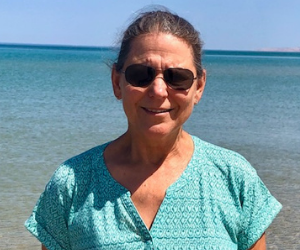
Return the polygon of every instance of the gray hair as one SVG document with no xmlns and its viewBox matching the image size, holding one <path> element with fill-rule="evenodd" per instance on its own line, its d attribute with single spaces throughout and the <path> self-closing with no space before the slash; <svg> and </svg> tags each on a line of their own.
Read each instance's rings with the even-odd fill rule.
<svg viewBox="0 0 300 250">
<path fill-rule="evenodd" d="M 117 60 L 115 66 L 116 71 L 120 72 L 122 69 L 129 53 L 131 48 L 131 44 L 134 39 L 139 36 L 145 34 L 157 32 L 157 33 L 161 32 L 173 35 L 185 41 L 192 49 L 194 61 L 198 76 L 202 76 L 202 65 L 201 61 L 202 53 L 202 43 L 199 32 L 185 19 L 165 9 L 163 10 L 159 10 L 144 12 L 139 15 L 128 27 L 123 34 L 123 37 L 121 41 L 121 45 Z"/>
</svg>

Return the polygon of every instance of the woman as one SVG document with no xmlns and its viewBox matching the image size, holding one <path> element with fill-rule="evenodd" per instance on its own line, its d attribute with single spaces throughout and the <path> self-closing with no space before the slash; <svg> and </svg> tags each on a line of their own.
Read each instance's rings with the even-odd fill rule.
<svg viewBox="0 0 300 250">
<path fill-rule="evenodd" d="M 27 229 L 43 243 L 43 249 L 216 249 L 265 249 L 265 231 L 279 211 L 281 206 L 271 195 L 247 161 L 238 154 L 207 143 L 185 132 L 182 127 L 191 114 L 194 106 L 201 100 L 206 80 L 206 73 L 201 64 L 201 43 L 198 32 L 184 19 L 167 11 L 153 11 L 141 14 L 125 31 L 118 58 L 112 69 L 112 82 L 114 94 L 122 103 L 128 122 L 128 129 L 122 136 L 115 140 L 92 149 L 67 161 L 57 169 L 26 223 Z"/>
</svg>

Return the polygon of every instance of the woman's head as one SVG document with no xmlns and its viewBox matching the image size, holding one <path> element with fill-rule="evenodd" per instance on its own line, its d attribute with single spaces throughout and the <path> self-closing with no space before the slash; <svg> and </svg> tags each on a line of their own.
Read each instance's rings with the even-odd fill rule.
<svg viewBox="0 0 300 250">
<path fill-rule="evenodd" d="M 132 42 L 132 47 L 125 62 L 123 69 L 118 73 L 114 67 L 112 71 L 112 83 L 115 96 L 122 101 L 123 106 L 128 122 L 128 130 L 132 134 L 136 134 L 159 138 L 162 136 L 173 135 L 180 133 L 182 126 L 192 113 L 194 105 L 201 99 L 205 84 L 205 70 L 203 70 L 202 76 L 197 76 L 197 71 L 195 66 L 191 47 L 182 39 L 166 33 L 148 33 L 135 38 Z M 184 87 L 186 80 L 191 80 L 191 85 L 187 88 Z M 191 74 L 191 78 L 185 74 L 188 70 Z"/>
<path fill-rule="evenodd" d="M 118 59 L 112 70 L 112 82 L 114 93 L 117 98 L 122 100 L 124 110 L 127 117 L 129 126 L 128 130 L 135 133 L 141 132 L 153 136 L 159 136 L 179 133 L 184 123 L 188 118 L 192 112 L 194 106 L 201 98 L 205 84 L 205 71 L 201 66 L 201 43 L 198 32 L 194 29 L 192 25 L 182 18 L 167 11 L 154 11 L 141 14 L 128 28 L 124 33 Z"/>
<path fill-rule="evenodd" d="M 121 42 L 121 46 L 117 61 L 115 64 L 116 71 L 120 72 L 122 69 L 130 51 L 133 40 L 141 35 L 152 33 L 163 33 L 170 34 L 183 40 L 190 46 L 193 54 L 194 62 L 197 71 L 197 75 L 200 76 L 202 75 L 202 68 L 201 59 L 202 47 L 202 43 L 199 37 L 199 32 L 187 21 L 183 18 L 166 10 L 156 10 L 142 13 L 133 21 L 125 31 Z"/>
</svg>

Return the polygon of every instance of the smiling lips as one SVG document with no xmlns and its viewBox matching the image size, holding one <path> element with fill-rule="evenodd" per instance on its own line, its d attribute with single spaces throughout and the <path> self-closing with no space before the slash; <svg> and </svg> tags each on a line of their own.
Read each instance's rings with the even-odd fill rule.
<svg viewBox="0 0 300 250">
<path fill-rule="evenodd" d="M 155 113 L 157 114 L 169 112 L 173 109 L 155 109 L 147 108 L 143 107 L 144 110 L 151 113 Z"/>
</svg>

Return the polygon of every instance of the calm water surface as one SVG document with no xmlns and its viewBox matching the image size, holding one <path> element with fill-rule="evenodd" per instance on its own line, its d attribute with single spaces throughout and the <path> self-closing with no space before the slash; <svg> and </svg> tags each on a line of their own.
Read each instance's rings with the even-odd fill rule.
<svg viewBox="0 0 300 250">
<path fill-rule="evenodd" d="M 24 229 L 23 225 L 45 185 L 58 165 L 70 157 L 94 146 L 115 138 L 126 130 L 126 122 L 121 105 L 113 96 L 110 81 L 110 72 L 107 62 L 115 57 L 115 52 L 108 49 L 92 49 L 29 47 L 0 47 L 0 249 L 16 249 L 35 250 L 40 249 L 40 244 Z M 208 72 L 207 85 L 203 98 L 184 128 L 191 133 L 211 142 L 237 151 L 242 154 L 250 161 L 272 193 L 285 206 L 268 231 L 268 249 L 300 249 L 300 93 L 300 54 L 222 52 L 210 51 L 204 57 L 204 65 Z"/>
</svg>

